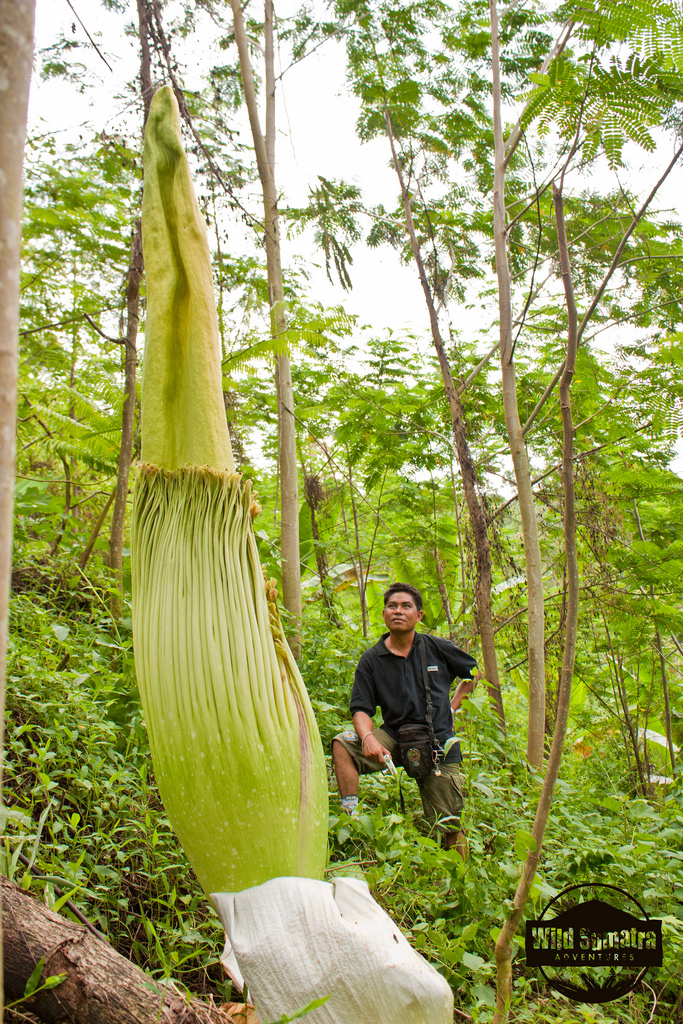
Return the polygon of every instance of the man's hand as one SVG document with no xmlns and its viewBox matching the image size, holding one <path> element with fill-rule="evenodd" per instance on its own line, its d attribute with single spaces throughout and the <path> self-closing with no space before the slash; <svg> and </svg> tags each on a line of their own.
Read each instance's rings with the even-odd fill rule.
<svg viewBox="0 0 683 1024">
<path fill-rule="evenodd" d="M 474 691 L 478 683 L 482 677 L 482 673 L 477 669 L 470 679 L 462 680 L 458 688 L 461 692 L 463 696 L 463 699 L 469 697 Z"/>
<path fill-rule="evenodd" d="M 477 669 L 470 679 L 462 680 L 458 685 L 451 701 L 451 707 L 454 712 L 458 710 L 464 700 L 468 699 L 473 692 L 482 676 L 482 673 Z"/>
<path fill-rule="evenodd" d="M 389 751 L 378 741 L 371 731 L 364 736 L 362 743 L 363 754 L 369 759 L 374 760 L 383 766 L 385 764 L 384 759 L 385 755 L 391 756 Z"/>
</svg>

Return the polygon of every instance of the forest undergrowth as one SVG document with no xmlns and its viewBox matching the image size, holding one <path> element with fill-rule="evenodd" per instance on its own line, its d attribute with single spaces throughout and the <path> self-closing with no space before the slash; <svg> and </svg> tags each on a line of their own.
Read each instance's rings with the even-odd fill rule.
<svg viewBox="0 0 683 1024">
<path fill-rule="evenodd" d="M 5 769 L 6 824 L 2 847 L 2 872 L 68 918 L 70 900 L 120 952 L 157 978 L 169 978 L 193 993 L 229 998 L 230 988 L 218 959 L 223 946 L 223 932 L 172 832 L 156 788 L 134 674 L 130 618 L 114 622 L 107 611 L 105 580 L 76 573 L 65 563 L 59 572 L 19 574 L 12 606 Z M 404 778 L 405 815 L 401 813 L 397 782 L 385 774 L 362 780 L 360 815 L 354 820 L 342 814 L 332 780 L 328 876 L 350 874 L 366 878 L 375 896 L 417 948 L 446 976 L 456 995 L 456 1020 L 489 1021 L 494 1000 L 493 944 L 506 908 L 510 906 L 528 845 L 540 780 L 529 775 L 523 760 L 525 702 L 517 688 L 505 690 L 508 740 L 502 738 L 483 695 L 473 696 L 460 719 L 468 797 L 465 821 L 471 856 L 464 863 L 456 852 L 444 852 L 421 816 L 416 787 Z M 533 918 L 557 890 L 580 881 L 605 881 L 631 891 L 651 915 L 663 918 L 664 961 L 631 996 L 601 1007 L 573 1004 L 543 987 L 541 976 L 525 967 L 523 934 L 517 936 L 513 1021 L 680 1021 L 683 1002 L 683 790 L 678 782 L 646 799 L 636 792 L 616 734 L 605 733 L 599 752 L 585 743 L 587 707 L 573 721 L 530 914 Z M 358 634 L 308 621 L 302 667 L 327 749 L 332 735 L 348 723 L 348 694 L 356 659 L 367 642 Z M 240 808 L 234 807 L 234 828 L 240 828 Z"/>
</svg>

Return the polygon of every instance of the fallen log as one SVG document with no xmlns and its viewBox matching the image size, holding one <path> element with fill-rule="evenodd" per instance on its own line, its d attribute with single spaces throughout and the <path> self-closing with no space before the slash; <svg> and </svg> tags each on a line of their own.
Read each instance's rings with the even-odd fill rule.
<svg viewBox="0 0 683 1024">
<path fill-rule="evenodd" d="M 49 977 L 64 974 L 64 981 L 55 988 L 39 992 L 19 1005 L 16 1010 L 46 1024 L 218 1024 L 230 1024 L 233 1018 L 219 1008 L 180 995 L 170 986 L 164 986 L 120 955 L 105 941 L 93 935 L 85 928 L 48 909 L 31 895 L 2 876 L 2 922 L 6 1005 L 23 997 L 27 982 L 41 959 L 45 961 L 39 986 Z"/>
</svg>

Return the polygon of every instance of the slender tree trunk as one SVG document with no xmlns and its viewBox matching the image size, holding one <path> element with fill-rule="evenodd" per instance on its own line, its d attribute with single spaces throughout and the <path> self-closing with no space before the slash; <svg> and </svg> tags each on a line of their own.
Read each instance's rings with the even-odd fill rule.
<svg viewBox="0 0 683 1024">
<path fill-rule="evenodd" d="M 620 723 L 629 770 L 631 772 L 631 752 L 635 763 L 635 772 L 641 792 L 646 796 L 649 790 L 649 780 L 646 776 L 645 767 L 640 755 L 638 736 L 638 722 L 633 720 L 629 708 L 623 680 L 623 664 L 617 658 L 612 641 L 608 623 L 602 604 L 599 605 L 610 654 L 609 663 L 615 707 L 621 707 L 623 718 L 619 718 L 617 710 L 616 715 Z"/>
<path fill-rule="evenodd" d="M 465 556 L 460 515 L 460 507 L 453 465 L 453 460 L 456 456 L 454 443 L 449 466 L 453 495 L 456 518 L 456 524 L 458 536 L 458 543 L 460 563 L 461 587 L 461 595 L 460 610 L 458 614 L 458 619 L 464 614 L 467 606 L 467 582 Z"/>
<path fill-rule="evenodd" d="M 529 707 L 528 711 L 527 762 L 537 768 L 542 766 L 545 716 L 544 616 L 542 566 L 538 528 L 532 489 L 530 468 L 518 410 L 512 329 L 512 318 L 505 215 L 505 184 L 506 158 L 502 127 L 500 68 L 497 7 L 496 0 L 490 0 L 492 43 L 495 170 L 494 179 L 494 218 L 495 258 L 499 293 L 500 344 L 504 413 L 516 479 L 523 533 L 528 593 Z"/>
<path fill-rule="evenodd" d="M 285 332 L 284 298 L 279 234 L 278 203 L 275 179 L 275 89 L 272 0 L 265 0 L 264 40 L 265 50 L 266 133 L 262 133 L 247 39 L 240 0 L 231 0 L 242 81 L 263 197 L 265 242 L 272 338 L 279 338 Z M 299 632 L 302 614 L 302 600 L 299 543 L 299 515 L 296 432 L 290 362 L 286 353 L 276 356 L 279 438 L 279 464 L 281 487 L 280 535 L 282 560 L 283 604 L 297 625 L 297 632 L 289 641 L 294 654 L 298 659 L 301 650 Z"/>
<path fill-rule="evenodd" d="M 659 656 L 664 702 L 665 722 L 665 726 L 672 770 L 672 775 L 675 775 L 676 770 L 676 766 L 671 723 L 671 713 L 668 682 L 664 655 L 660 631 L 658 627 L 656 629 L 656 643 Z"/>
<path fill-rule="evenodd" d="M 361 611 L 363 637 L 368 637 L 368 620 L 366 598 L 365 577 L 361 552 L 357 508 L 354 496 L 354 488 L 350 458 L 347 445 L 347 467 L 350 497 L 354 524 L 355 546 L 355 553 L 354 566 L 357 566 L 356 571 Z"/>
<path fill-rule="evenodd" d="M 454 642 L 455 636 L 453 625 L 453 620 L 451 607 L 445 580 L 444 567 L 438 548 L 435 546 L 433 551 L 438 581 L 438 587 L 443 610 L 448 625 L 449 637 Z"/>
<path fill-rule="evenodd" d="M 11 572 L 13 504 L 16 442 L 17 362 L 23 160 L 29 90 L 33 54 L 34 0 L 0 0 L 0 717 L 4 723 L 6 658 L 9 612 L 9 595 Z M 3 1017 L 2 932 L 0 927 L 0 1023 Z M 2 755 L 2 739 L 0 735 L 0 755 Z"/>
<path fill-rule="evenodd" d="M 432 491 L 433 509 L 434 542 L 433 553 L 438 583 L 438 587 L 443 611 L 448 625 L 449 637 L 453 642 L 454 639 L 453 620 L 450 601 L 446 584 L 444 568 L 443 562 L 441 558 L 438 546 L 438 522 L 437 515 L 435 486 L 433 477 L 430 472 Z"/>
<path fill-rule="evenodd" d="M 665 722 L 665 727 L 672 770 L 672 774 L 675 774 L 675 759 L 671 723 L 671 714 L 668 681 L 661 637 L 659 627 L 656 627 L 655 633 L 656 645 L 659 657 L 664 702 Z M 634 499 L 634 511 L 640 540 L 644 542 L 644 536 L 638 510 Z M 650 584 L 650 596 L 654 601 L 654 587 Z"/>
<path fill-rule="evenodd" d="M 78 564 L 80 569 L 84 570 L 100 533 L 107 514 L 115 498 L 117 491 L 116 487 L 110 495 L 105 504 L 93 527 L 89 538 L 85 548 L 80 557 Z"/>
<path fill-rule="evenodd" d="M 652 783 L 652 772 L 649 754 L 647 736 L 654 692 L 654 677 L 655 669 L 653 652 L 648 699 L 645 710 L 644 718 L 643 741 L 643 753 L 644 765 L 647 777 L 648 791 Z M 639 686 L 640 680 L 640 669 L 638 669 L 637 680 Z"/>
<path fill-rule="evenodd" d="M 308 474 L 302 459 L 302 466 L 305 484 L 304 488 L 305 498 L 310 510 L 312 536 L 318 574 L 321 586 L 322 600 L 329 620 L 336 628 L 341 628 L 341 623 L 337 616 L 328 586 L 328 565 L 326 555 L 320 537 L 317 513 L 324 499 L 324 493 L 318 476 L 314 473 Z"/>
<path fill-rule="evenodd" d="M 72 504 L 72 484 L 71 467 L 65 458 L 61 457 L 63 467 L 65 475 L 65 486 L 64 513 L 60 527 L 56 536 L 49 548 L 48 553 L 51 558 L 55 555 L 63 538 L 64 532 L 71 512 Z M 52 436 L 51 432 L 48 429 L 48 436 Z"/>
<path fill-rule="evenodd" d="M 562 276 L 568 314 L 567 356 L 560 384 L 560 397 L 563 431 L 563 450 L 562 475 L 564 498 L 564 533 L 567 579 L 567 606 L 564 650 L 554 735 L 532 831 L 535 846 L 527 855 L 513 903 L 513 912 L 506 919 L 495 946 L 495 956 L 497 969 L 496 1002 L 493 1024 L 504 1024 L 508 1017 L 512 994 L 512 972 L 511 955 L 512 941 L 522 918 L 539 861 L 545 829 L 550 812 L 567 730 L 575 656 L 578 615 L 579 584 L 575 529 L 575 509 L 573 451 L 573 428 L 570 392 L 576 362 L 577 340 L 577 319 L 564 222 L 561 191 L 553 187 L 554 203 Z"/>
<path fill-rule="evenodd" d="M 337 480 L 334 468 L 334 464 L 326 447 L 322 446 L 327 459 L 338 496 L 342 518 L 345 539 L 352 564 L 355 578 L 359 579 L 359 570 L 355 560 L 354 549 L 351 540 L 343 495 L 343 487 Z"/>
<path fill-rule="evenodd" d="M 117 472 L 117 481 L 110 533 L 110 568 L 115 577 L 117 593 L 111 597 L 110 608 L 113 618 L 119 618 L 122 613 L 123 579 L 122 571 L 124 534 L 133 448 L 136 398 L 137 342 L 139 323 L 140 288 L 144 270 L 140 220 L 137 218 L 134 228 L 130 261 L 126 285 L 126 333 L 124 347 L 124 401 L 122 417 L 122 430 Z M 140 77 L 140 87 L 143 104 L 143 137 L 152 96 L 151 65 L 148 38 L 148 22 L 151 17 L 145 0 L 137 0 L 141 54 Z"/>
<path fill-rule="evenodd" d="M 290 361 L 287 355 L 276 356 L 276 371 L 281 405 L 279 441 L 279 458 L 281 497 L 280 530 L 280 541 L 282 560 L 283 602 L 285 607 L 292 617 L 296 627 L 295 633 L 288 638 L 293 654 L 298 659 L 301 653 L 300 630 L 302 615 L 302 601 L 299 532 L 299 506 L 295 418 L 293 414 L 294 406 Z M 283 316 L 282 323 L 275 328 L 275 333 L 279 334 L 285 329 Z"/>
<path fill-rule="evenodd" d="M 492 573 L 487 522 L 477 488 L 475 469 L 468 443 L 459 395 L 454 385 L 438 322 L 438 317 L 422 258 L 413 220 L 411 201 L 396 150 L 389 112 L 385 108 L 385 120 L 392 153 L 393 164 L 400 184 L 407 230 L 429 314 L 431 333 L 441 372 L 451 417 L 454 442 L 462 477 L 464 497 L 468 507 L 475 544 L 477 572 L 475 605 L 476 609 L 476 621 L 482 648 L 483 671 L 488 685 L 488 694 L 495 708 L 501 729 L 505 732 L 505 719 L 494 640 L 491 606 Z"/>
<path fill-rule="evenodd" d="M 150 27 L 153 20 L 153 15 L 149 8 L 147 0 L 137 0 L 139 35 L 141 50 L 140 80 L 141 94 L 143 102 L 143 130 L 147 122 L 153 91 L 151 79 L 151 62 L 149 44 Z"/>
<path fill-rule="evenodd" d="M 139 301 L 143 264 L 140 225 L 138 220 L 134 230 L 126 289 L 127 323 L 125 342 L 124 398 L 121 440 L 118 463 L 116 490 L 110 530 L 110 568 L 115 577 L 117 592 L 110 600 L 110 609 L 114 618 L 120 618 L 122 611 L 123 585 L 122 567 L 123 557 L 123 540 L 127 507 L 134 435 L 137 357 L 137 338 L 139 322 Z"/>
</svg>

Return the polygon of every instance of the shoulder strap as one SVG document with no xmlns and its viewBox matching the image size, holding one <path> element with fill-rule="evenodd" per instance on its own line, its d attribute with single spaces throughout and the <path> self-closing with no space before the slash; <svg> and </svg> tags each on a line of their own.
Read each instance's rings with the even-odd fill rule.
<svg viewBox="0 0 683 1024">
<path fill-rule="evenodd" d="M 429 679 L 429 674 L 427 668 L 427 643 L 425 638 L 422 634 L 418 634 L 418 640 L 420 651 L 420 657 L 422 669 L 423 682 L 426 694 L 426 720 L 430 733 L 431 742 L 434 749 L 440 749 L 440 745 L 436 739 L 433 727 L 433 704 Z"/>
</svg>

